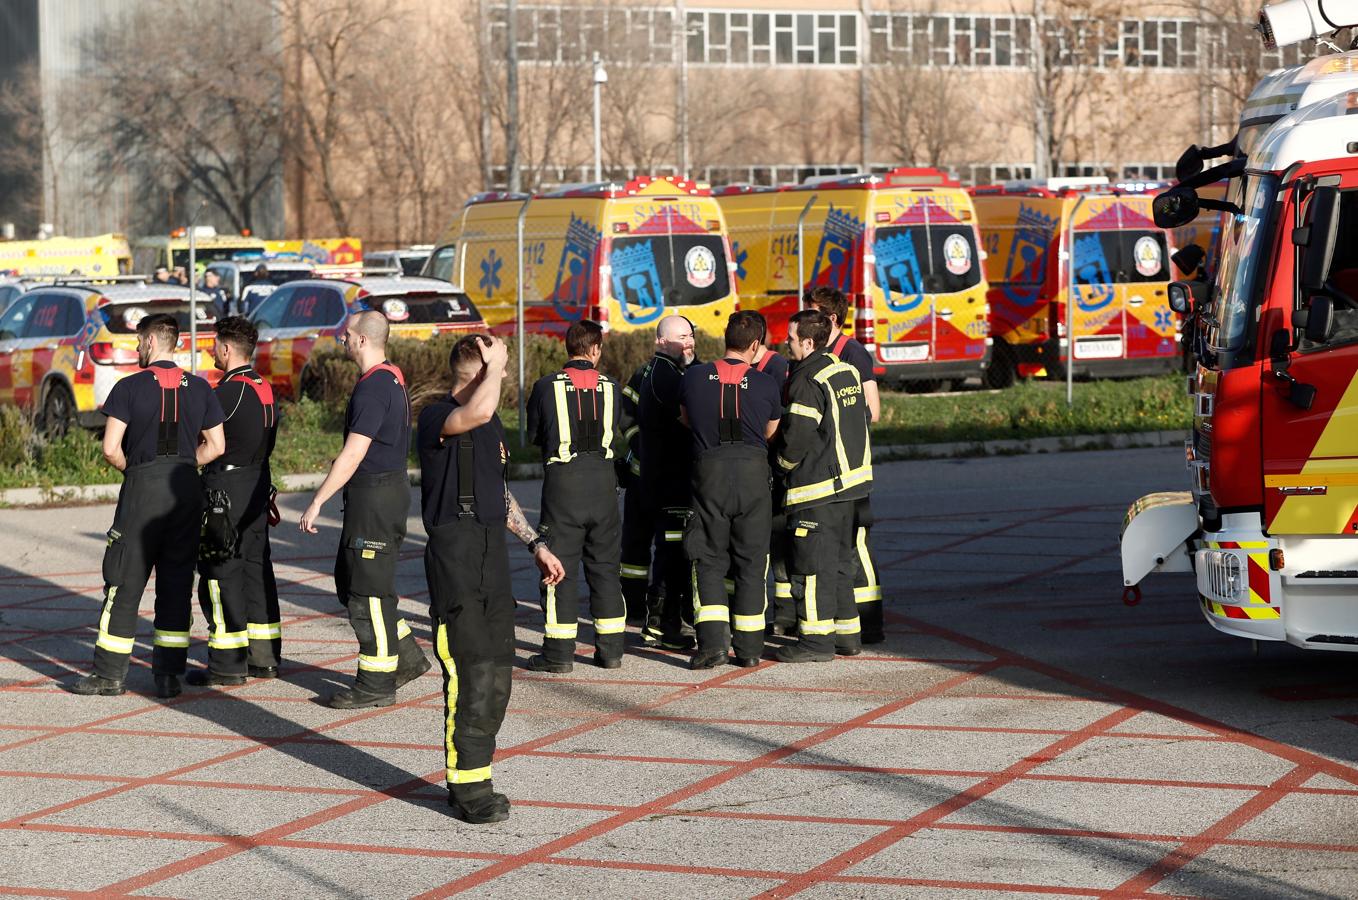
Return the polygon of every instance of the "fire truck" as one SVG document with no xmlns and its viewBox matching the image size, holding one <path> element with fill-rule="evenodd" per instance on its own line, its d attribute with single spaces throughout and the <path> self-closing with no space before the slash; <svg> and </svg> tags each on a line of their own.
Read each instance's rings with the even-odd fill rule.
<svg viewBox="0 0 1358 900">
<path fill-rule="evenodd" d="M 1151 201 L 1144 184 L 1113 185 L 1102 179 L 1055 179 L 1039 182 L 1029 181 L 980 186 L 971 189 L 985 251 L 993 357 L 986 379 L 992 387 L 1007 387 L 1018 377 L 1062 374 L 1071 354 L 1066 329 L 1072 328 L 1075 374 L 1098 376 L 1142 375 L 1170 371 L 1179 365 L 1178 321 L 1168 306 L 1168 285 L 1171 281 L 1169 233 L 1151 220 Z"/>
<path fill-rule="evenodd" d="M 1155 571 L 1193 572 L 1201 613 L 1214 628 L 1231 635 L 1319 649 L 1358 651 L 1358 155 L 1358 53 L 1347 51 L 1269 74 L 1253 89 L 1235 138 L 1219 147 L 1190 147 L 1178 164 L 1180 183 L 1155 199 L 1156 222 L 1178 228 L 1210 209 L 1227 212 L 1215 278 L 1209 285 L 1177 282 L 1169 286 L 1173 307 L 1201 324 L 1204 337 L 1192 386 L 1195 427 L 1186 448 L 1191 490 L 1152 494 L 1133 503 L 1123 521 L 1121 541 L 1125 603 L 1139 602 L 1141 579 Z M 1289 0 L 1260 12 L 1265 41 L 1291 43 L 1336 28 L 1306 0 Z M 1199 190 L 1224 177 L 1229 185 L 1223 201 L 1200 195 Z"/>
</svg>

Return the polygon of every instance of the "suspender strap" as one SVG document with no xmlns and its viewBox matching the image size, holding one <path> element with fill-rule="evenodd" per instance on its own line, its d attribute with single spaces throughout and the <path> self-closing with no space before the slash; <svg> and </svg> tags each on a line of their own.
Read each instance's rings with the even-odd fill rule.
<svg viewBox="0 0 1358 900">
<path fill-rule="evenodd" d="M 842 356 L 842 352 L 849 339 L 845 334 L 841 333 L 834 343 L 832 351 L 836 356 Z"/>
<path fill-rule="evenodd" d="M 718 429 L 720 443 L 725 444 L 743 443 L 743 431 L 740 418 L 740 400 L 741 386 L 751 366 L 744 363 L 732 363 L 725 360 L 719 360 L 714 363 L 717 371 L 719 384 L 720 417 Z"/>
<path fill-rule="evenodd" d="M 160 389 L 161 407 L 158 431 L 156 455 L 173 457 L 179 455 L 178 448 L 179 395 L 180 388 L 186 385 L 183 371 L 176 366 L 169 368 L 154 366 L 150 369 Z"/>
<path fill-rule="evenodd" d="M 776 355 L 774 352 L 770 351 L 765 353 L 754 367 L 758 371 L 763 372 L 771 360 Z"/>
<path fill-rule="evenodd" d="M 567 367 L 564 371 L 574 389 L 574 403 L 567 403 L 568 421 L 558 423 L 563 443 L 569 443 L 573 454 L 602 451 L 603 424 L 600 406 L 600 387 L 598 370 Z"/>
<path fill-rule="evenodd" d="M 380 370 L 391 373 L 401 388 L 407 407 L 407 425 L 410 420 L 411 407 L 405 380 L 402 371 L 395 365 L 385 360 L 370 369 L 360 377 L 359 381 L 364 380 Z"/>
<path fill-rule="evenodd" d="M 229 381 L 244 383 L 254 390 L 263 410 L 263 425 L 265 433 L 251 460 L 252 465 L 264 463 L 269 445 L 268 431 L 276 426 L 276 409 L 273 392 L 270 384 L 257 373 L 252 370 L 232 377 Z"/>
<path fill-rule="evenodd" d="M 469 433 L 458 436 L 456 449 L 458 474 L 458 518 L 471 517 L 475 515 L 475 500 L 474 477 L 475 456 L 473 442 Z"/>
</svg>

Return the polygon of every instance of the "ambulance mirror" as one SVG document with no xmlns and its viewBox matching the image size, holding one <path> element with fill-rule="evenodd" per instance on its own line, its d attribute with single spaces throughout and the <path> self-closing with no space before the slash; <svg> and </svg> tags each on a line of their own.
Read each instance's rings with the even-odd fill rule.
<svg viewBox="0 0 1358 900">
<path fill-rule="evenodd" d="M 1152 202 L 1153 217 L 1156 225 L 1161 228 L 1176 228 L 1190 223 L 1198 216 L 1200 209 L 1198 198 L 1195 191 L 1189 188 L 1176 187 L 1157 195 Z"/>
<path fill-rule="evenodd" d="M 1341 196 L 1338 188 L 1331 186 L 1321 186 L 1313 191 L 1306 217 L 1308 239 L 1302 262 L 1300 284 L 1304 290 L 1313 291 L 1321 290 L 1327 282 L 1339 233 L 1340 202 Z"/>
<path fill-rule="evenodd" d="M 1190 286 L 1184 282 L 1174 281 L 1168 287 L 1168 302 L 1171 309 L 1182 316 L 1191 313 L 1193 296 Z"/>
</svg>

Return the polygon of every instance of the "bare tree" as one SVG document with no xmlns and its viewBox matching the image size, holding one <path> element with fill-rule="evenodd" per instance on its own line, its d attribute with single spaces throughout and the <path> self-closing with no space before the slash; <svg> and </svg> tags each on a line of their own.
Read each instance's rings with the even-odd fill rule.
<svg viewBox="0 0 1358 900">
<path fill-rule="evenodd" d="M 872 68 L 869 77 L 869 107 L 879 135 L 878 143 L 890 159 L 935 167 L 959 163 L 958 149 L 975 142 L 976 134 L 983 126 L 978 117 L 963 114 L 969 107 L 968 98 L 975 95 L 965 82 L 964 73 L 956 66 L 924 67 L 894 60 Z"/>
<path fill-rule="evenodd" d="M 0 141 L 0 177 L 16 188 L 0 202 L 0 216 L 17 218 L 36 223 L 43 215 L 42 197 L 44 160 L 52 156 L 54 144 L 51 123 L 43 114 L 40 75 L 36 64 L 30 64 L 19 71 L 14 79 L 0 84 L 0 120 L 9 123 L 8 133 Z M 52 193 L 57 195 L 56 172 L 54 167 Z"/>
</svg>

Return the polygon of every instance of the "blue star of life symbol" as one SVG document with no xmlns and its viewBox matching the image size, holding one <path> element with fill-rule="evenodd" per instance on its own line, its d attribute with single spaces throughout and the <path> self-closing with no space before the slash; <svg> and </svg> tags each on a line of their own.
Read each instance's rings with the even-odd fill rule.
<svg viewBox="0 0 1358 900">
<path fill-rule="evenodd" d="M 1172 317 L 1170 311 L 1165 309 L 1160 309 L 1156 311 L 1155 318 L 1156 327 L 1159 329 L 1166 329 L 1170 327 L 1172 323 Z"/>
<path fill-rule="evenodd" d="M 500 271 L 504 262 L 503 258 L 497 257 L 495 250 L 491 249 L 486 259 L 482 260 L 480 264 L 482 276 L 478 284 L 488 299 L 492 297 L 494 290 L 501 285 Z"/>
<path fill-rule="evenodd" d="M 738 280 L 744 280 L 747 276 L 747 272 L 745 267 L 745 263 L 748 258 L 748 251 L 741 248 L 739 242 L 733 242 L 732 247 L 734 258 L 737 268 L 736 273 Z"/>
</svg>

